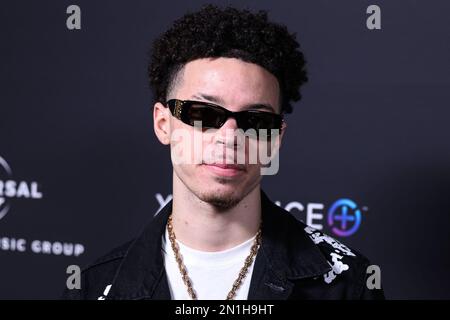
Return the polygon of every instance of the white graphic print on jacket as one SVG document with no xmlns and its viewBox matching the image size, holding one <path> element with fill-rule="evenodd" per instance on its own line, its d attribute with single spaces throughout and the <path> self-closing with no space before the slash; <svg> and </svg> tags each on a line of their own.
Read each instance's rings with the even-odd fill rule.
<svg viewBox="0 0 450 320">
<path fill-rule="evenodd" d="M 97 301 L 98 300 L 105 300 L 105 299 L 107 296 L 110 290 L 112 285 L 111 284 L 106 286 L 102 296 L 98 297 Z"/>
<path fill-rule="evenodd" d="M 334 248 L 334 252 L 331 252 L 330 255 L 331 259 L 327 259 L 329 264 L 333 268 L 328 273 L 324 274 L 324 280 L 328 285 L 335 279 L 337 275 L 349 269 L 349 266 L 341 261 L 344 256 L 355 256 L 355 254 L 346 246 L 335 239 L 318 231 L 315 229 L 308 226 L 304 229 L 309 236 L 313 241 L 316 245 L 322 242 L 325 242 Z"/>
</svg>

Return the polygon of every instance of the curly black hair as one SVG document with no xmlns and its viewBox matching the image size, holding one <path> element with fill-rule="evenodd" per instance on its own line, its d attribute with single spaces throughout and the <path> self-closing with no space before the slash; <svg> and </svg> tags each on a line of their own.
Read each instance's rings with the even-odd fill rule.
<svg viewBox="0 0 450 320">
<path fill-rule="evenodd" d="M 286 26 L 268 21 L 267 12 L 262 10 L 255 13 L 230 7 L 222 9 L 213 5 L 206 5 L 196 12 L 187 14 L 174 22 L 171 28 L 154 41 L 150 54 L 150 61 L 148 67 L 149 80 L 156 100 L 164 104 L 173 87 L 178 73 L 188 62 L 202 58 L 229 57 L 256 64 L 266 69 L 278 79 L 281 96 L 281 113 L 292 113 L 292 102 L 301 100 L 300 87 L 309 80 L 305 68 L 306 61 L 303 54 L 299 49 L 299 44 L 296 40 L 296 33 L 289 33 Z"/>
</svg>

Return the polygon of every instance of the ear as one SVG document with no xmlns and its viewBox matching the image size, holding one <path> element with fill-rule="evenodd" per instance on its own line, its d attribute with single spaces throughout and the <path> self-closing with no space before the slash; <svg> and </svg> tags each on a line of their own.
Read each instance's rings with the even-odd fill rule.
<svg viewBox="0 0 450 320">
<path fill-rule="evenodd" d="M 285 132 L 287 128 L 287 122 L 284 120 L 283 120 L 281 129 L 280 130 L 279 144 L 278 148 L 282 147 L 281 146 L 281 143 Z"/>
<path fill-rule="evenodd" d="M 169 108 L 165 107 L 162 103 L 158 102 L 154 106 L 153 111 L 154 131 L 158 139 L 162 144 L 166 145 L 170 144 L 170 137 L 171 133 L 170 122 L 170 118 L 171 114 Z"/>
</svg>

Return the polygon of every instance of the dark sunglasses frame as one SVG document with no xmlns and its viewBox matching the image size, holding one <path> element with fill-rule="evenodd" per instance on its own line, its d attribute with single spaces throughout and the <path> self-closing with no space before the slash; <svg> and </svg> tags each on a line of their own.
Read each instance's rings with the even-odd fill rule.
<svg viewBox="0 0 450 320">
<path fill-rule="evenodd" d="M 249 129 L 255 129 L 258 134 L 258 129 L 251 126 L 248 121 L 250 117 L 261 117 L 261 121 L 263 121 L 262 117 L 269 118 L 273 125 L 269 128 L 258 128 L 267 130 L 267 135 L 271 136 L 271 129 L 275 129 L 282 130 L 284 120 L 282 115 L 274 113 L 254 110 L 249 110 L 233 112 L 221 106 L 207 102 L 199 101 L 187 100 L 171 99 L 166 102 L 166 104 L 169 108 L 173 116 L 185 123 L 189 125 L 194 126 L 193 120 L 189 118 L 189 110 L 194 105 L 199 105 L 210 108 L 217 113 L 218 122 L 217 125 L 204 125 L 202 120 L 202 126 L 206 128 L 220 128 L 226 122 L 228 118 L 233 117 L 236 121 L 239 128 L 245 131 Z"/>
</svg>

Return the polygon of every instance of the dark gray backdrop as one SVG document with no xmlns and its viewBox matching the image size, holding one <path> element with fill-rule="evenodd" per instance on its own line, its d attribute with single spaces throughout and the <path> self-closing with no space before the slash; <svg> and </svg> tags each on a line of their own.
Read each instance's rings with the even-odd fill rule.
<svg viewBox="0 0 450 320">
<path fill-rule="evenodd" d="M 388 298 L 449 298 L 450 236 L 450 133 L 449 86 L 450 82 L 449 1 L 330 1 L 208 1 L 214 3 L 268 10 L 271 18 L 296 32 L 307 60 L 310 80 L 303 90 L 304 98 L 287 118 L 288 128 L 281 154 L 279 175 L 264 178 L 263 187 L 272 199 L 284 206 L 295 201 L 305 206 L 318 204 L 324 218 L 313 221 L 323 225 L 324 231 L 365 254 L 381 267 L 383 284 Z M 9 211 L 0 221 L 0 298 L 57 298 L 65 285 L 66 267 L 71 264 L 84 265 L 133 236 L 158 209 L 157 192 L 164 197 L 171 193 L 171 166 L 168 150 L 156 141 L 152 127 L 152 97 L 148 88 L 146 74 L 147 54 L 151 41 L 186 11 L 199 8 L 204 1 L 54 1 L 3 1 L 0 7 L 0 157 L 11 167 L 11 175 L 0 166 L 0 181 L 36 182 L 42 198 L 34 199 L 17 196 L 6 196 L 0 210 L 8 205 Z M 335 236 L 326 220 L 330 206 L 340 198 L 350 198 L 361 208 L 362 222 L 356 233 L 346 237 Z M 85 250 L 81 255 L 45 254 L 39 248 L 43 241 L 81 244 Z M 66 29 L 66 8 L 72 3 L 81 7 L 82 30 Z M 381 30 L 368 30 L 366 8 L 373 3 L 381 7 Z M 12 250 L 12 239 L 25 239 L 24 251 Z M 305 221 L 306 213 L 297 208 L 291 212 Z"/>
</svg>

